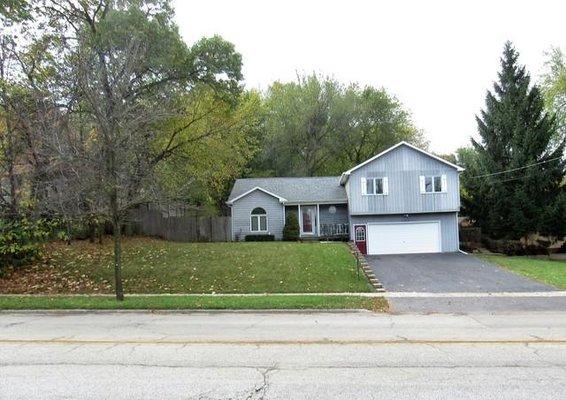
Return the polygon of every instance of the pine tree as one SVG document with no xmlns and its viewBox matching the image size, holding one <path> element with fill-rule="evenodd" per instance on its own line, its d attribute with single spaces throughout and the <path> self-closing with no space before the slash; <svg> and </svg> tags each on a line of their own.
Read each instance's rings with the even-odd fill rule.
<svg viewBox="0 0 566 400">
<path fill-rule="evenodd" d="M 565 169 L 564 152 L 565 142 L 553 146 L 551 140 L 556 131 L 555 116 L 545 111 L 543 98 L 538 87 L 530 84 L 530 77 L 523 66 L 518 64 L 518 53 L 509 41 L 504 48 L 498 82 L 494 83 L 494 92 L 487 91 L 486 106 L 477 119 L 480 141 L 471 140 L 477 154 L 476 166 L 467 171 L 463 178 L 466 194 L 464 206 L 471 218 L 475 220 L 485 233 L 494 237 L 519 238 L 536 231 L 545 234 L 564 235 L 565 223 L 564 213 L 565 199 L 563 182 Z"/>
</svg>

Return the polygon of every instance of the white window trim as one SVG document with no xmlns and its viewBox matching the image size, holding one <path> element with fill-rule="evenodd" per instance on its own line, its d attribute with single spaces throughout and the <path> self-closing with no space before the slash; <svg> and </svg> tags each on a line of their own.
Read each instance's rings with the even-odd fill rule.
<svg viewBox="0 0 566 400">
<path fill-rule="evenodd" d="M 298 213 L 300 232 L 300 236 L 317 236 L 317 232 L 319 232 L 319 225 L 320 221 L 319 210 L 319 205 L 318 203 L 315 203 L 311 204 L 302 204 L 303 207 L 314 206 L 316 206 L 316 217 L 315 215 L 316 220 L 313 227 L 313 231 L 311 232 L 304 232 L 303 229 L 302 217 L 301 208 L 301 204 L 298 205 Z"/>
<path fill-rule="evenodd" d="M 431 195 L 447 193 L 447 178 L 445 174 L 440 174 L 442 175 L 423 175 L 419 176 L 419 181 L 420 193 L 426 195 Z M 427 177 L 432 179 L 433 191 L 429 192 L 426 191 L 426 185 L 425 181 Z M 439 177 L 441 182 L 441 190 L 439 191 L 435 191 L 434 188 L 434 182 L 436 177 Z M 421 181 L 423 181 L 423 183 L 421 186 Z"/>
<path fill-rule="evenodd" d="M 385 196 L 389 194 L 388 187 L 388 177 L 382 176 L 384 177 L 370 177 L 362 178 L 362 195 L 365 196 Z M 379 180 L 377 179 L 382 179 L 382 183 L 383 193 L 375 193 L 376 189 L 376 180 Z M 373 181 L 373 185 L 374 193 L 367 193 L 367 183 L 368 179 Z"/>
<path fill-rule="evenodd" d="M 268 215 L 266 210 L 264 214 L 251 214 L 252 210 L 250 213 L 250 232 L 255 233 L 268 233 L 269 231 L 269 220 Z M 260 217 L 262 217 L 265 216 L 266 220 L 266 228 L 265 230 L 261 230 Z M 253 227 L 252 221 L 254 217 L 258 218 L 257 224 L 258 228 L 258 230 L 253 230 L 252 225 Z"/>
<path fill-rule="evenodd" d="M 358 242 L 358 241 L 367 243 L 367 225 L 363 224 L 354 224 L 354 242 Z M 357 228 L 360 228 L 358 227 L 363 227 L 364 229 L 364 239 L 362 240 L 358 240 L 357 235 Z"/>
</svg>

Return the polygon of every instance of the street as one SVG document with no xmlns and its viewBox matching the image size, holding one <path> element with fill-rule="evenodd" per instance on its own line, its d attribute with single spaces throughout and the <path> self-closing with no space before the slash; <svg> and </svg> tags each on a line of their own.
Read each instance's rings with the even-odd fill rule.
<svg viewBox="0 0 566 400">
<path fill-rule="evenodd" d="M 391 315 L 366 312 L 307 313 L 43 313 L 0 313 L 0 399 L 364 399 L 562 399 L 566 390 L 566 312 L 451 315 Z"/>
</svg>

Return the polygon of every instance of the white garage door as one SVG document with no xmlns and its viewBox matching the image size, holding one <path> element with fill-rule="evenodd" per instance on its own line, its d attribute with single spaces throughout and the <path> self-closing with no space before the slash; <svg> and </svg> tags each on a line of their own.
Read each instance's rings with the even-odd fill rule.
<svg viewBox="0 0 566 400">
<path fill-rule="evenodd" d="M 440 222 L 423 222 L 421 223 L 401 223 L 379 224 L 368 224 L 368 254 L 392 254 L 415 253 L 435 253 L 441 251 L 440 230 Z"/>
</svg>

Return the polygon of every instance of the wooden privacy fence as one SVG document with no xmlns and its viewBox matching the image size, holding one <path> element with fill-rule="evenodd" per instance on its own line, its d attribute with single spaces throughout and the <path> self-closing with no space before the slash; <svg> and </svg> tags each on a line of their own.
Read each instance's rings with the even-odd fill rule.
<svg viewBox="0 0 566 400">
<path fill-rule="evenodd" d="M 177 216 L 165 215 L 159 210 L 142 207 L 132 212 L 132 218 L 133 228 L 135 232 L 140 234 L 159 237 L 166 240 L 185 242 L 224 242 L 231 241 L 231 224 L 230 217 L 222 216 L 211 216 L 183 215 Z"/>
</svg>

